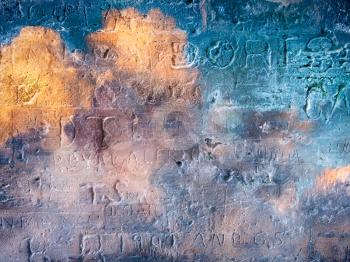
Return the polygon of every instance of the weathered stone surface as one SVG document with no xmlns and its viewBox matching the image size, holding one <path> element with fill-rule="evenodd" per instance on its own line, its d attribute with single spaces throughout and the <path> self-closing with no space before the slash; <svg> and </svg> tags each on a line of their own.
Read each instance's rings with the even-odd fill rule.
<svg viewBox="0 0 350 262">
<path fill-rule="evenodd" d="M 349 2 L 345 0 L 211 0 L 175 1 L 113 0 L 91 1 L 86 0 L 46 1 L 1 1 L 0 9 L 0 261 L 350 261 L 350 172 L 349 111 L 350 37 Z"/>
</svg>

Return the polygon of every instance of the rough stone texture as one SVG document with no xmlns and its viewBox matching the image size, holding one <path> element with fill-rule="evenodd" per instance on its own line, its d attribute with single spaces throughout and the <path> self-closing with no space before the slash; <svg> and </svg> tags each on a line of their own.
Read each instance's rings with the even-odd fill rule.
<svg viewBox="0 0 350 262">
<path fill-rule="evenodd" d="M 5 0 L 0 3 L 0 261 L 295 261 L 350 261 L 350 144 L 349 140 L 350 114 L 350 3 L 346 0 L 166 0 L 159 1 L 133 0 L 38 0 Z"/>
</svg>

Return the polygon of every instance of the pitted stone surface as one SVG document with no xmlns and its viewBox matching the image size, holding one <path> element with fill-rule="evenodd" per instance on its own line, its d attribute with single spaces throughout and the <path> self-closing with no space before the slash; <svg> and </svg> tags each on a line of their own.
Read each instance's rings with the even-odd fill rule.
<svg viewBox="0 0 350 262">
<path fill-rule="evenodd" d="M 59 1 L 3 0 L 0 6 L 0 261 L 304 261 L 350 261 L 350 116 L 350 3 L 345 0 L 177 0 L 173 1 L 121 0 L 67 0 Z"/>
</svg>

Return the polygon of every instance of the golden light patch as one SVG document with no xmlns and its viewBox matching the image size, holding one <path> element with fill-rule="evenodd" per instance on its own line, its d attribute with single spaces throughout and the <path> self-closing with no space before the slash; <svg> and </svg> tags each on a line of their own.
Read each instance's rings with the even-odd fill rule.
<svg viewBox="0 0 350 262">
<path fill-rule="evenodd" d="M 0 112 L 0 121 L 1 125 L 0 130 L 0 142 L 6 141 L 9 137 L 11 137 L 13 132 L 12 119 L 12 110 L 10 109 L 2 109 Z"/>
<path fill-rule="evenodd" d="M 318 178 L 316 182 L 316 185 L 317 189 L 322 190 L 327 190 L 333 187 L 338 183 L 344 183 L 350 180 L 350 166 L 345 166 L 340 168 L 332 169 L 326 169 L 323 175 Z"/>
<path fill-rule="evenodd" d="M 167 17 L 158 10 L 152 10 L 146 15 L 142 15 L 134 9 L 128 9 L 120 11 L 116 10 L 108 11 L 105 16 L 103 29 L 88 36 L 87 40 L 92 49 L 99 52 L 102 57 L 109 57 L 111 53 L 118 54 L 110 57 L 115 70 L 121 72 L 125 72 L 142 79 L 142 84 L 136 84 L 132 87 L 138 92 L 138 95 L 146 98 L 150 97 L 167 98 L 179 98 L 188 100 L 198 102 L 199 98 L 198 88 L 196 84 L 198 73 L 196 69 L 181 67 L 177 67 L 177 61 L 185 60 L 187 39 L 186 33 L 176 28 L 175 22 L 172 18 Z"/>
<path fill-rule="evenodd" d="M 163 193 L 151 183 L 151 178 L 160 167 L 172 161 L 168 158 L 160 160 L 155 157 L 149 159 L 145 149 L 157 152 L 173 149 L 187 149 L 199 140 L 197 131 L 196 113 L 194 109 L 200 100 L 200 93 L 197 81 L 198 70 L 192 68 L 192 62 L 186 60 L 187 37 L 185 32 L 177 29 L 173 19 L 165 16 L 158 10 L 153 10 L 144 16 L 132 8 L 120 11 L 110 10 L 105 15 L 103 29 L 88 36 L 87 40 L 93 51 L 85 53 L 76 52 L 68 53 L 57 31 L 40 27 L 25 27 L 10 44 L 1 48 L 0 83 L 0 104 L 10 110 L 1 112 L 0 119 L 8 132 L 2 132 L 0 143 L 5 143 L 9 138 L 34 130 L 41 132 L 40 146 L 52 152 L 55 157 L 52 165 L 54 177 L 53 185 L 55 192 L 44 196 L 64 209 L 74 208 L 79 201 L 81 185 L 85 185 L 95 191 L 92 205 L 99 205 L 100 200 L 96 196 L 101 187 L 108 187 L 111 192 L 103 192 L 101 198 L 110 203 L 137 201 L 161 208 L 159 202 Z M 115 140 L 112 144 L 100 151 L 94 148 L 90 156 L 86 153 L 91 133 L 81 134 L 76 130 L 70 134 L 72 138 L 65 137 L 65 124 L 73 122 L 75 116 L 89 114 L 94 118 L 108 113 L 103 110 L 114 109 L 109 113 L 111 118 L 121 110 L 133 111 L 144 108 L 145 122 L 149 118 L 157 123 L 157 127 L 139 125 L 140 136 L 144 132 L 152 135 L 151 140 L 145 143 L 128 138 L 125 150 L 121 150 L 117 135 L 111 138 Z M 134 96 L 147 103 L 128 103 Z M 92 128 L 86 124 L 87 119 L 83 117 L 79 120 L 83 127 Z M 80 135 L 79 142 L 74 142 L 76 134 Z M 98 172 L 110 175 L 95 177 Z M 97 131 L 92 134 L 97 137 L 101 134 Z M 90 111 L 93 99 L 95 108 Z M 122 127 L 117 125 L 109 128 L 118 128 Z M 109 130 L 103 130 L 106 136 Z M 69 157 L 60 159 L 60 155 Z M 123 93 L 121 89 L 129 91 Z M 66 192 L 63 198 L 62 192 Z"/>
<path fill-rule="evenodd" d="M 14 114 L 18 133 L 24 132 L 29 128 L 37 128 L 37 126 L 30 126 L 30 122 L 27 121 L 27 114 L 16 114 L 16 108 L 43 108 L 72 107 L 88 107 L 90 103 L 92 89 L 84 79 L 80 78 L 78 70 L 70 62 L 70 58 L 58 33 L 50 29 L 39 27 L 26 27 L 21 30 L 19 35 L 8 45 L 1 47 L 0 82 L 0 105 L 10 107 Z M 7 125 L 7 121 L 13 121 L 2 113 L 3 124 Z M 6 135 L 2 135 L 0 142 L 3 142 L 10 137 Z"/>
<path fill-rule="evenodd" d="M 63 106 L 88 106 L 87 101 L 84 101 L 88 94 L 85 90 L 89 89 L 83 83 L 79 82 L 77 69 L 70 65 L 65 48 L 58 33 L 52 30 L 39 27 L 26 27 L 20 32 L 19 36 L 14 39 L 11 44 L 2 48 L 1 78 L 2 90 L 8 90 L 4 97 L 0 97 L 2 104 L 8 100 L 11 105 L 15 104 L 52 107 Z M 6 96 L 13 95 L 11 100 Z"/>
</svg>

